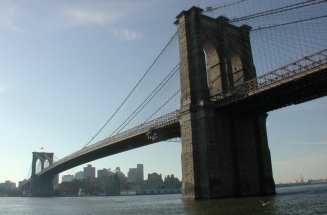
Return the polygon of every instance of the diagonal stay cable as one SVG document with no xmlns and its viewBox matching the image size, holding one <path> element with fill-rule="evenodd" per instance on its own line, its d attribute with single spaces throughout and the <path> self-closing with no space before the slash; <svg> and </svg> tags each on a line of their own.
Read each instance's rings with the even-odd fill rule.
<svg viewBox="0 0 327 215">
<path fill-rule="evenodd" d="M 229 21 L 231 23 L 242 21 L 250 19 L 258 18 L 259 17 L 266 16 L 283 12 L 291 10 L 297 9 L 314 5 L 326 2 L 326 0 L 319 0 L 317 3 L 317 0 L 308 0 L 303 2 L 302 2 L 285 6 L 278 8 L 273 9 L 257 13 L 248 15 L 246 16 L 235 18 Z"/>
<path fill-rule="evenodd" d="M 151 69 L 159 59 L 170 44 L 176 36 L 177 34 L 177 30 L 174 34 L 162 50 L 154 61 L 146 71 L 138 82 L 127 96 L 115 111 L 111 116 L 105 123 L 98 131 L 83 147 L 84 148 L 90 144 L 99 134 L 107 125 L 113 118 L 123 106 L 131 96 L 136 89 L 141 83 L 147 75 L 151 70 Z"/>
<path fill-rule="evenodd" d="M 180 89 L 172 95 L 166 102 L 155 111 L 152 115 L 148 117 L 144 123 L 145 123 L 149 120 L 157 113 L 166 105 L 177 95 L 179 94 L 181 90 Z"/>
<path fill-rule="evenodd" d="M 284 23 L 267 26 L 261 27 L 255 29 L 251 29 L 251 31 L 255 31 L 267 29 L 272 28 L 284 26 L 298 23 L 314 20 L 323 18 L 327 18 L 327 15 L 321 15 L 323 16 L 312 17 L 305 19 L 298 20 Z"/>
<path fill-rule="evenodd" d="M 247 0 L 241 0 L 237 1 L 221 5 L 213 8 L 211 7 L 207 7 L 206 11 L 203 11 L 203 13 L 205 13 L 212 12 L 212 11 L 220 9 L 231 6 L 242 3 L 242 2 L 249 1 Z"/>
<path fill-rule="evenodd" d="M 163 80 L 151 93 L 134 111 L 116 130 L 109 136 L 111 136 L 116 133 L 120 133 L 137 115 L 138 114 L 143 110 L 146 106 L 160 91 L 168 82 L 178 70 L 179 68 L 179 64 L 177 64 L 173 69 Z"/>
</svg>

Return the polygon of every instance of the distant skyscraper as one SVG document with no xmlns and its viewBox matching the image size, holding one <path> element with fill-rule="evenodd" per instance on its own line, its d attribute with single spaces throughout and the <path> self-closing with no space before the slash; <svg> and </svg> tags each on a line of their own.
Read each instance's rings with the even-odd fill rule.
<svg viewBox="0 0 327 215">
<path fill-rule="evenodd" d="M 114 175 L 114 173 L 109 169 L 107 169 L 103 168 L 102 170 L 98 170 L 97 172 L 97 176 L 98 178 L 110 176 Z"/>
<path fill-rule="evenodd" d="M 161 174 L 158 174 L 154 172 L 155 173 L 148 174 L 147 185 L 150 188 L 155 189 L 159 188 L 162 184 L 163 183 L 162 176 Z"/>
<path fill-rule="evenodd" d="M 80 171 L 75 174 L 75 179 L 78 180 L 83 180 L 84 178 L 84 172 L 82 171 Z"/>
<path fill-rule="evenodd" d="M 129 168 L 128 177 L 128 182 L 133 183 L 142 183 L 144 179 L 143 166 L 143 164 L 137 164 L 137 168 Z"/>
<path fill-rule="evenodd" d="M 95 167 L 92 167 L 92 165 L 88 164 L 87 167 L 84 167 L 84 178 L 94 178 L 95 176 Z"/>
<path fill-rule="evenodd" d="M 0 183 L 0 189 L 7 190 L 12 190 L 16 189 L 16 183 L 12 182 L 8 180 L 8 181 L 3 182 L 5 183 Z"/>
</svg>

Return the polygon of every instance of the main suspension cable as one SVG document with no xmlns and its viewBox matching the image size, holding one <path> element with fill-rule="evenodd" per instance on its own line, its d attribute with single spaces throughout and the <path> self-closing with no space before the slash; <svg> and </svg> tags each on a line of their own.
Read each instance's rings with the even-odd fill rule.
<svg viewBox="0 0 327 215">
<path fill-rule="evenodd" d="M 278 8 L 273 9 L 257 13 L 248 15 L 246 16 L 235 18 L 229 21 L 231 23 L 247 20 L 264 16 L 266 16 L 283 12 L 291 10 L 297 9 L 314 5 L 322 3 L 327 1 L 327 0 L 319 0 L 317 3 L 317 0 L 309 0 L 307 1 L 306 1 L 298 3 L 285 6 Z"/>
<path fill-rule="evenodd" d="M 174 34 L 162 50 L 154 61 L 146 71 L 141 78 L 134 87 L 131 91 L 119 106 L 114 112 L 111 116 L 105 123 L 91 139 L 85 144 L 83 148 L 87 147 L 99 134 L 107 125 L 113 118 L 123 106 L 126 102 L 131 96 L 136 89 L 144 79 L 151 70 L 151 69 L 155 64 L 167 48 L 172 41 L 173 41 L 177 34 L 177 32 L 174 33 Z"/>
</svg>

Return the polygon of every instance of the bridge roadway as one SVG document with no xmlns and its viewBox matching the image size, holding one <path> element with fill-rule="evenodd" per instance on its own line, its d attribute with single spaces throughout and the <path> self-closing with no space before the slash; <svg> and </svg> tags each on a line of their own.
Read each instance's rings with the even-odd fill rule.
<svg viewBox="0 0 327 215">
<path fill-rule="evenodd" d="M 218 94 L 212 98 L 212 103 L 218 110 L 223 109 L 237 111 L 269 111 L 290 105 L 304 102 L 327 95 L 327 49 L 310 56 L 309 56 L 280 68 L 255 79 L 249 81 L 240 86 L 222 94 Z M 36 175 L 40 177 L 59 174 L 59 173 L 79 165 L 101 158 L 147 145 L 166 140 L 176 137 L 180 137 L 180 126 L 178 118 L 178 110 L 143 124 L 114 136 L 105 139 L 82 149 L 56 162 Z M 151 134 L 149 139 L 149 130 Z"/>
<path fill-rule="evenodd" d="M 246 112 L 250 111 L 261 112 L 267 112 L 291 105 L 301 103 L 325 96 L 327 95 L 327 49 L 325 49 L 316 53 L 265 74 L 261 76 L 246 82 L 242 85 L 223 93 L 217 95 L 211 98 L 215 104 L 216 108 L 232 110 L 239 112 Z"/>
<path fill-rule="evenodd" d="M 178 111 L 173 112 L 138 126 L 116 135 L 105 139 L 75 152 L 59 160 L 52 165 L 37 174 L 37 176 L 55 175 L 59 173 L 79 165 L 101 158 L 115 154 L 133 149 L 158 142 L 163 141 L 177 137 L 180 137 L 180 128 L 178 118 Z"/>
</svg>

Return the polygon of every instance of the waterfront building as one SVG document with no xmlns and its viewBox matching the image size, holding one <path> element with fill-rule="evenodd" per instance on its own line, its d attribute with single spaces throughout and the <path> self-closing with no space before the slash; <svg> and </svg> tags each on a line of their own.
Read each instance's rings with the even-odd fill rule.
<svg viewBox="0 0 327 215">
<path fill-rule="evenodd" d="M 116 167 L 115 172 L 121 180 L 124 179 L 126 180 L 127 183 L 127 178 L 123 172 L 121 172 L 120 167 Z"/>
<path fill-rule="evenodd" d="M 122 190 L 126 190 L 128 187 L 127 178 L 124 173 L 120 171 L 120 167 L 116 167 L 115 172 L 115 173 L 119 179 L 121 192 Z"/>
<path fill-rule="evenodd" d="M 8 191 L 15 190 L 16 188 L 16 183 L 12 182 L 9 180 L 5 181 L 4 183 L 0 183 L 0 190 L 4 190 Z"/>
<path fill-rule="evenodd" d="M 148 174 L 148 178 L 146 183 L 146 187 L 148 188 L 157 189 L 161 188 L 163 184 L 162 174 L 158 175 L 160 174 L 153 172 L 155 173 Z"/>
<path fill-rule="evenodd" d="M 155 173 L 148 174 L 148 178 L 143 184 L 140 190 L 136 190 L 136 194 L 139 195 L 143 195 L 164 194 L 173 194 L 180 193 L 181 185 L 181 183 L 178 178 L 175 178 L 173 174 L 171 175 L 166 176 L 164 180 L 162 178 L 162 174 L 160 174 L 153 172 Z"/>
<path fill-rule="evenodd" d="M 76 180 L 80 180 L 80 181 L 84 179 L 84 172 L 82 171 L 78 171 L 80 172 L 75 173 L 75 178 Z"/>
<path fill-rule="evenodd" d="M 102 170 L 98 170 L 97 173 L 97 177 L 99 178 L 109 176 L 114 175 L 114 171 L 113 173 L 110 169 L 111 168 L 107 169 L 103 168 Z"/>
<path fill-rule="evenodd" d="M 179 189 L 181 188 L 181 182 L 178 178 L 174 177 L 174 174 L 173 174 L 166 176 L 163 182 L 165 188 L 168 189 L 170 188 Z"/>
<path fill-rule="evenodd" d="M 88 164 L 87 167 L 84 167 L 84 178 L 95 178 L 95 167 L 91 167 L 93 166 L 90 164 Z"/>
<path fill-rule="evenodd" d="M 71 180 L 73 181 L 66 182 L 62 182 L 59 186 L 57 190 L 57 191 L 60 195 L 64 196 L 69 195 L 67 196 L 78 195 L 78 194 L 79 189 L 82 187 L 82 181 L 78 180 Z"/>
<path fill-rule="evenodd" d="M 100 171 L 100 177 L 98 174 L 98 183 L 99 191 L 101 194 L 108 195 L 119 195 L 121 190 L 120 181 L 120 180 L 119 176 L 115 173 L 107 171 L 104 169 L 106 171 Z M 99 174 L 99 171 L 98 172 Z"/>
<path fill-rule="evenodd" d="M 128 177 L 128 183 L 134 183 L 139 184 L 143 183 L 144 179 L 143 164 L 137 164 L 137 167 L 135 168 L 129 168 Z"/>
<path fill-rule="evenodd" d="M 99 186 L 96 185 L 98 185 L 97 178 L 93 177 L 85 177 L 82 182 L 82 189 L 84 190 L 85 194 L 92 195 L 97 195 L 99 192 Z"/>
<path fill-rule="evenodd" d="M 74 175 L 68 175 L 70 174 L 66 175 L 63 175 L 62 178 L 62 182 L 69 182 L 73 180 L 74 179 Z"/>
</svg>

